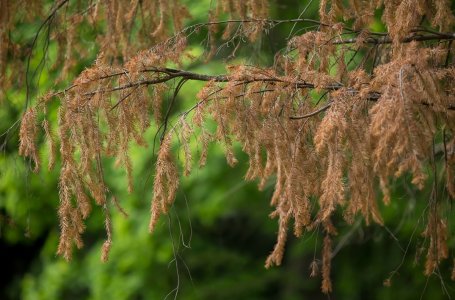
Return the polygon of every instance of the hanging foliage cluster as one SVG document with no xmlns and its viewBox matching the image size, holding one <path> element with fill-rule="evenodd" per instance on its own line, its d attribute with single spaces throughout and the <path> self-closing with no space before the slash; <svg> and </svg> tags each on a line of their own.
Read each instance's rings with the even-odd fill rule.
<svg viewBox="0 0 455 300">
<path fill-rule="evenodd" d="M 33 160 L 33 170 L 38 171 L 40 163 L 36 142 L 41 126 L 50 152 L 49 168 L 54 167 L 56 151 L 61 161 L 59 188 L 60 201 L 59 214 L 61 233 L 58 253 L 71 260 L 73 246 L 83 247 L 84 220 L 90 215 L 93 204 L 106 210 L 108 188 L 104 181 L 102 157 L 111 156 L 126 170 L 130 192 L 133 192 L 132 165 L 129 153 L 131 141 L 144 146 L 153 144 L 143 137 L 153 120 L 159 127 L 160 147 L 158 152 L 151 205 L 150 232 L 154 229 L 161 216 L 169 211 L 175 198 L 181 175 L 188 176 L 196 165 L 205 166 L 208 144 L 222 144 L 229 166 L 237 164 L 233 143 L 238 143 L 249 158 L 249 168 L 244 179 L 257 181 L 261 190 L 267 182 L 274 181 L 271 217 L 277 218 L 279 227 L 276 245 L 266 261 L 266 267 L 281 264 L 289 228 L 299 237 L 306 231 L 323 230 L 322 265 L 322 292 L 331 292 L 330 272 L 332 241 L 336 235 L 339 216 L 350 225 L 360 216 L 367 223 L 383 224 L 378 202 L 389 204 L 393 199 L 390 194 L 391 184 L 405 174 L 418 189 L 434 185 L 428 204 L 425 232 L 426 250 L 425 274 L 431 275 L 442 261 L 449 258 L 447 200 L 455 198 L 455 67 L 453 63 L 454 17 L 449 0 L 389 1 L 319 1 L 319 20 L 296 19 L 276 20 L 268 18 L 269 4 L 264 0 L 232 1 L 220 0 L 210 6 L 208 22 L 184 27 L 183 22 L 191 18 L 186 7 L 177 1 L 152 0 L 134 1 L 79 1 L 76 6 L 62 0 L 55 3 L 40 29 L 58 42 L 63 78 L 76 62 L 75 53 L 84 53 L 76 29 L 79 23 L 97 24 L 105 21 L 105 32 L 97 37 L 100 52 L 95 63 L 81 73 L 67 89 L 40 97 L 25 111 L 20 128 L 20 154 Z M 273 66 L 228 64 L 224 75 L 201 74 L 169 66 L 182 66 L 182 59 L 188 59 L 188 39 L 201 31 L 208 35 L 205 59 L 217 57 L 219 45 L 228 42 L 235 44 L 231 57 L 247 42 L 254 42 L 282 23 L 309 24 L 304 31 L 294 33 L 283 50 L 276 53 Z M 14 28 L 16 15 L 6 13 L 15 9 L 0 9 L 0 69 L 4 78 L 9 77 L 7 56 L 13 66 L 15 52 L 21 49 L 8 41 L 8 31 Z M 192 81 L 206 81 L 192 108 L 171 119 L 171 110 L 181 87 Z M 52 102 L 59 102 L 58 132 L 51 132 L 46 108 Z M 388 32 L 374 32 L 368 29 L 378 11 Z M 182 173 L 171 148 L 177 140 L 184 153 Z M 109 217 L 106 212 L 107 240 L 103 248 L 103 259 L 107 259 L 111 243 Z M 170 82 L 177 82 L 167 109 L 162 109 L 165 96 L 171 88 Z M 195 138 L 203 149 L 195 154 L 189 144 Z M 0 7 L 16 5 L 9 1 L 0 0 Z M 217 130 L 212 132 L 206 124 L 215 121 Z M 443 193 L 435 186 L 444 181 Z M 31 7 L 27 14 L 39 13 Z"/>
</svg>

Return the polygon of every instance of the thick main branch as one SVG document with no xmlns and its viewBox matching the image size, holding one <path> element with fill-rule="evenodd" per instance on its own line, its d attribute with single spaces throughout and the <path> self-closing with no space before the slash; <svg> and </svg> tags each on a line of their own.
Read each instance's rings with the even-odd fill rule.
<svg viewBox="0 0 455 300">
<path fill-rule="evenodd" d="M 273 76 L 258 75 L 256 76 L 251 75 L 239 76 L 235 76 L 225 74 L 219 75 L 210 75 L 197 73 L 183 70 L 168 68 L 148 68 L 140 71 L 143 73 L 153 73 L 158 74 L 159 78 L 141 80 L 110 88 L 96 90 L 85 93 L 84 96 L 92 96 L 98 93 L 108 93 L 127 89 L 136 88 L 145 85 L 151 85 L 166 82 L 177 78 L 186 80 L 201 81 L 226 82 L 232 82 L 240 84 L 249 84 L 254 82 L 275 83 L 283 83 L 301 89 L 312 89 L 316 88 L 315 84 L 299 80 L 293 81 Z M 322 87 L 323 90 L 334 91 L 345 88 L 354 95 L 358 93 L 359 91 L 350 87 L 348 87 L 340 83 L 334 83 Z M 302 116 L 296 116 L 290 118 L 292 119 L 301 119 L 314 116 L 326 110 L 331 106 L 331 101 L 324 106 L 313 112 Z M 373 92 L 368 93 L 366 99 L 370 101 L 377 101 L 382 95 L 378 92 L 373 91 Z M 124 75 L 126 72 L 111 74 L 102 78 L 107 78 L 115 76 Z M 455 104 L 452 104 L 447 107 L 448 110 L 455 110 Z M 426 102 L 422 102 L 421 105 L 430 106 L 431 104 Z"/>
</svg>

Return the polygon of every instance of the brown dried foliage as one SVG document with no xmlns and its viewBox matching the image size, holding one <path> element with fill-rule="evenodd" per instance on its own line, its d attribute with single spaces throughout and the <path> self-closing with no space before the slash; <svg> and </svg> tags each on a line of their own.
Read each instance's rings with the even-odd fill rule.
<svg viewBox="0 0 455 300">
<path fill-rule="evenodd" d="M 388 205 L 392 200 L 390 193 L 392 181 L 408 173 L 417 189 L 430 185 L 428 166 L 434 164 L 434 144 L 442 134 L 442 149 L 447 190 L 451 198 L 455 197 L 455 69 L 451 56 L 454 20 L 449 1 L 348 1 L 320 1 L 320 30 L 306 32 L 290 39 L 287 50 L 278 54 L 273 68 L 230 64 L 225 75 L 211 76 L 167 68 L 170 63 L 179 64 L 186 50 L 185 29 L 166 41 L 168 34 L 166 22 L 172 19 L 176 31 L 183 28 L 181 18 L 188 16 L 186 9 L 175 1 L 141 1 L 144 11 L 158 11 L 160 18 L 144 18 L 144 28 L 148 28 L 155 45 L 132 56 L 128 38 L 138 7 L 138 0 L 126 7 L 124 1 L 97 2 L 88 15 L 95 21 L 104 10 L 108 24 L 107 34 L 102 41 L 102 53 L 95 64 L 81 73 L 68 90 L 56 94 L 60 100 L 58 141 L 62 163 L 60 179 L 60 209 L 61 236 L 58 253 L 70 259 L 72 244 L 82 247 L 83 220 L 90 214 L 92 197 L 98 206 L 105 207 L 108 189 L 104 183 L 101 156 L 113 156 L 126 171 L 132 191 L 132 167 L 128 152 L 130 141 L 147 146 L 143 134 L 150 125 L 150 113 L 164 129 L 157 161 L 151 208 L 150 231 L 155 228 L 160 216 L 167 213 L 175 198 L 178 187 L 179 170 L 172 153 L 173 135 L 179 134 L 185 156 L 184 176 L 192 172 L 193 156 L 190 139 L 199 132 L 202 148 L 199 166 L 205 165 L 208 144 L 213 141 L 224 146 L 228 165 L 236 165 L 233 141 L 238 142 L 249 158 L 249 168 L 244 179 L 257 181 L 261 190 L 269 182 L 274 182 L 271 217 L 278 219 L 278 240 L 266 263 L 266 267 L 282 263 L 289 226 L 293 223 L 295 236 L 322 226 L 325 235 L 322 252 L 322 291 L 331 292 L 330 270 L 332 242 L 337 233 L 332 221 L 341 211 L 344 221 L 350 224 L 359 216 L 369 223 L 383 224 L 375 190 L 379 181 L 383 202 Z M 223 40 L 238 34 L 255 41 L 263 30 L 276 23 L 267 19 L 267 1 L 226 1 L 217 1 L 210 14 L 208 28 L 212 51 L 218 46 L 214 34 L 224 25 Z M 195 106 L 181 115 L 176 126 L 169 128 L 169 114 L 163 115 L 161 108 L 163 94 L 170 88 L 165 83 L 176 78 L 206 81 Z M 440 212 L 443 201 L 431 199 L 427 226 L 423 234 L 429 242 L 425 274 L 430 275 L 442 260 L 448 258 L 447 242 L 448 238 L 447 221 Z M 36 145 L 38 112 L 46 110 L 48 99 L 27 111 L 22 120 L 20 153 L 34 160 L 37 170 L 39 163 Z M 377 7 L 383 7 L 382 20 L 388 29 L 388 33 L 372 33 L 367 28 Z M 352 66 L 347 53 L 366 51 L 365 60 Z M 44 120 L 43 127 L 52 153 L 54 146 L 48 123 Z M 111 245 L 110 226 L 106 215 L 108 238 L 103 248 L 104 260 Z M 218 123 L 216 133 L 210 133 L 204 126 L 208 118 Z M 354 18 L 353 28 L 346 28 L 343 22 Z M 318 267 L 316 261 L 311 264 L 312 276 L 316 275 Z M 125 64 L 108 62 L 119 55 Z M 311 90 L 323 95 L 316 103 Z M 224 15 L 228 15 L 231 21 L 217 22 Z M 343 39 L 344 34 L 351 34 L 355 38 Z M 422 19 L 430 25 L 423 28 Z"/>
</svg>

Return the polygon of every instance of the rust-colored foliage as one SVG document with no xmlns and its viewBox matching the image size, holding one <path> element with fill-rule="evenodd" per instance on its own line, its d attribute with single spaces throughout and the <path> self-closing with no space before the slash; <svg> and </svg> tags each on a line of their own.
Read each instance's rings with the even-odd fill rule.
<svg viewBox="0 0 455 300">
<path fill-rule="evenodd" d="M 56 37 L 65 53 L 63 72 L 70 67 L 77 34 L 73 23 L 107 20 L 107 32 L 99 41 L 101 51 L 95 64 L 81 73 L 68 89 L 42 98 L 24 114 L 20 131 L 20 154 L 32 158 L 38 170 L 39 160 L 35 144 L 38 131 L 38 113 L 46 114 L 46 106 L 56 98 L 60 101 L 58 135 L 53 136 L 45 119 L 43 126 L 50 150 L 54 153 L 56 138 L 60 145 L 60 209 L 61 236 L 58 253 L 70 260 L 73 244 L 82 247 L 83 220 L 90 214 L 93 198 L 97 206 L 105 208 L 108 189 L 104 183 L 101 156 L 112 156 L 125 168 L 132 192 L 132 166 L 128 151 L 131 140 L 143 146 L 152 143 L 144 139 L 143 134 L 150 125 L 151 113 L 162 130 L 161 147 L 158 153 L 151 211 L 150 231 L 173 203 L 178 186 L 179 172 L 171 150 L 173 136 L 178 135 L 185 154 L 184 176 L 191 173 L 194 156 L 188 142 L 196 132 L 203 148 L 199 165 L 205 165 L 208 143 L 213 142 L 223 145 L 229 166 L 237 163 L 232 144 L 238 141 L 249 158 L 249 167 L 245 180 L 257 180 L 261 189 L 268 180 L 274 180 L 275 187 L 271 202 L 274 209 L 270 216 L 279 220 L 278 240 L 266 263 L 266 267 L 281 264 L 289 227 L 293 223 L 295 235 L 321 227 L 325 235 L 322 252 L 322 291 L 331 292 L 330 273 L 332 242 L 338 231 L 331 221 L 338 210 L 350 225 L 359 214 L 368 223 L 383 224 L 375 188 L 380 187 L 384 204 L 390 204 L 390 183 L 404 174 L 412 174 L 412 184 L 421 189 L 430 184 L 429 177 L 438 149 L 443 153 L 445 186 L 451 198 L 455 197 L 455 69 L 452 58 L 454 18 L 448 1 L 356 1 L 320 1 L 318 29 L 294 35 L 285 50 L 277 53 L 273 67 L 229 65 L 225 75 L 208 75 L 168 68 L 169 64 L 179 65 L 185 54 L 188 36 L 204 27 L 208 28 L 209 49 L 206 58 L 216 54 L 218 30 L 224 26 L 223 41 L 242 36 L 254 42 L 265 31 L 284 22 L 310 22 L 304 19 L 286 20 L 267 20 L 268 4 L 262 0 L 236 1 L 217 1 L 210 11 L 208 23 L 184 27 L 182 20 L 189 17 L 187 9 L 176 1 L 151 0 L 127 1 L 96 1 L 81 15 L 74 14 L 66 23 L 66 42 L 61 38 L 63 30 Z M 446 215 L 440 213 L 444 202 L 434 196 L 429 200 L 428 223 L 423 235 L 429 240 L 424 274 L 431 275 L 442 260 L 449 257 Z M 170 88 L 165 82 L 180 78 L 175 94 L 186 81 L 207 81 L 193 108 L 183 113 L 174 126 L 169 125 L 169 113 L 161 110 L 162 95 Z M 367 30 L 376 8 L 383 8 L 382 19 L 389 31 L 380 33 Z M 139 44 L 133 45 L 127 41 L 136 18 L 141 18 L 141 29 L 137 31 Z M 111 245 L 109 215 L 106 214 L 107 241 L 102 249 L 104 260 Z M 217 131 L 211 135 L 204 126 L 207 118 L 217 122 Z M 4 77 L 4 53 L 12 49 L 0 43 L 0 60 Z M 53 18 L 62 18 L 56 11 L 67 4 L 61 1 L 54 5 Z M 12 26 L 9 15 L 2 13 L 0 21 L 4 26 Z M 352 57 L 362 50 L 365 54 L 363 60 L 354 64 Z M 316 104 L 312 89 L 322 94 Z M 317 275 L 318 265 L 312 262 L 312 275 Z M 353 19 L 353 28 L 347 28 L 345 21 Z M 6 39 L 5 33 L 1 30 L 0 39 Z M 0 7 L 9 3 L 0 0 Z"/>
</svg>

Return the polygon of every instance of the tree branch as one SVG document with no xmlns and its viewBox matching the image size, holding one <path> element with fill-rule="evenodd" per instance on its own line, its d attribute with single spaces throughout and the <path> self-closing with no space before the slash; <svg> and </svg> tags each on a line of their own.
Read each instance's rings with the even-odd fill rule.
<svg viewBox="0 0 455 300">
<path fill-rule="evenodd" d="M 402 43 L 408 43 L 414 41 L 421 41 L 442 40 L 446 40 L 448 41 L 455 40 L 455 33 L 451 32 L 445 33 L 434 33 L 422 35 L 423 34 L 414 34 L 404 38 L 399 41 Z M 376 37 L 370 36 L 364 39 L 364 43 L 371 44 L 389 44 L 393 42 L 393 40 L 390 36 L 386 36 Z M 357 36 L 356 38 L 342 39 L 338 39 L 331 42 L 336 45 L 356 43 L 358 40 Z"/>
<path fill-rule="evenodd" d="M 316 88 L 315 84 L 304 81 L 291 81 L 280 78 L 270 76 L 269 78 L 264 75 L 255 77 L 247 75 L 243 78 L 234 77 L 226 74 L 216 75 L 210 75 L 197 73 L 183 70 L 168 68 L 149 68 L 139 71 L 144 73 L 151 72 L 158 74 L 166 74 L 165 76 L 153 79 L 146 79 L 110 88 L 91 91 L 83 94 L 85 96 L 92 96 L 98 93 L 108 93 L 132 88 L 136 89 L 143 85 L 151 85 L 160 83 L 164 83 L 173 79 L 179 78 L 183 80 L 226 82 L 238 82 L 238 84 L 249 84 L 254 82 L 275 83 L 283 83 L 288 84 L 300 89 L 312 89 Z M 347 87 L 340 83 L 333 83 L 321 88 L 324 90 L 335 91 L 344 88 L 348 89 L 353 95 L 358 94 L 357 90 Z M 331 102 L 323 107 L 311 113 L 301 116 L 295 116 L 289 118 L 291 119 L 301 119 L 310 117 L 318 114 L 330 108 Z M 377 101 L 382 95 L 378 92 L 373 91 L 369 93 L 366 99 L 370 101 Z M 100 77 L 99 80 L 122 75 L 129 73 L 127 71 L 123 71 Z M 64 91 L 59 92 L 54 94 L 54 96 L 67 92 L 77 86 L 75 84 Z M 455 110 L 455 104 L 452 104 L 447 107 L 448 110 Z M 430 106 L 431 104 L 422 101 L 421 105 Z M 123 99 L 113 107 L 116 108 Z"/>
</svg>

